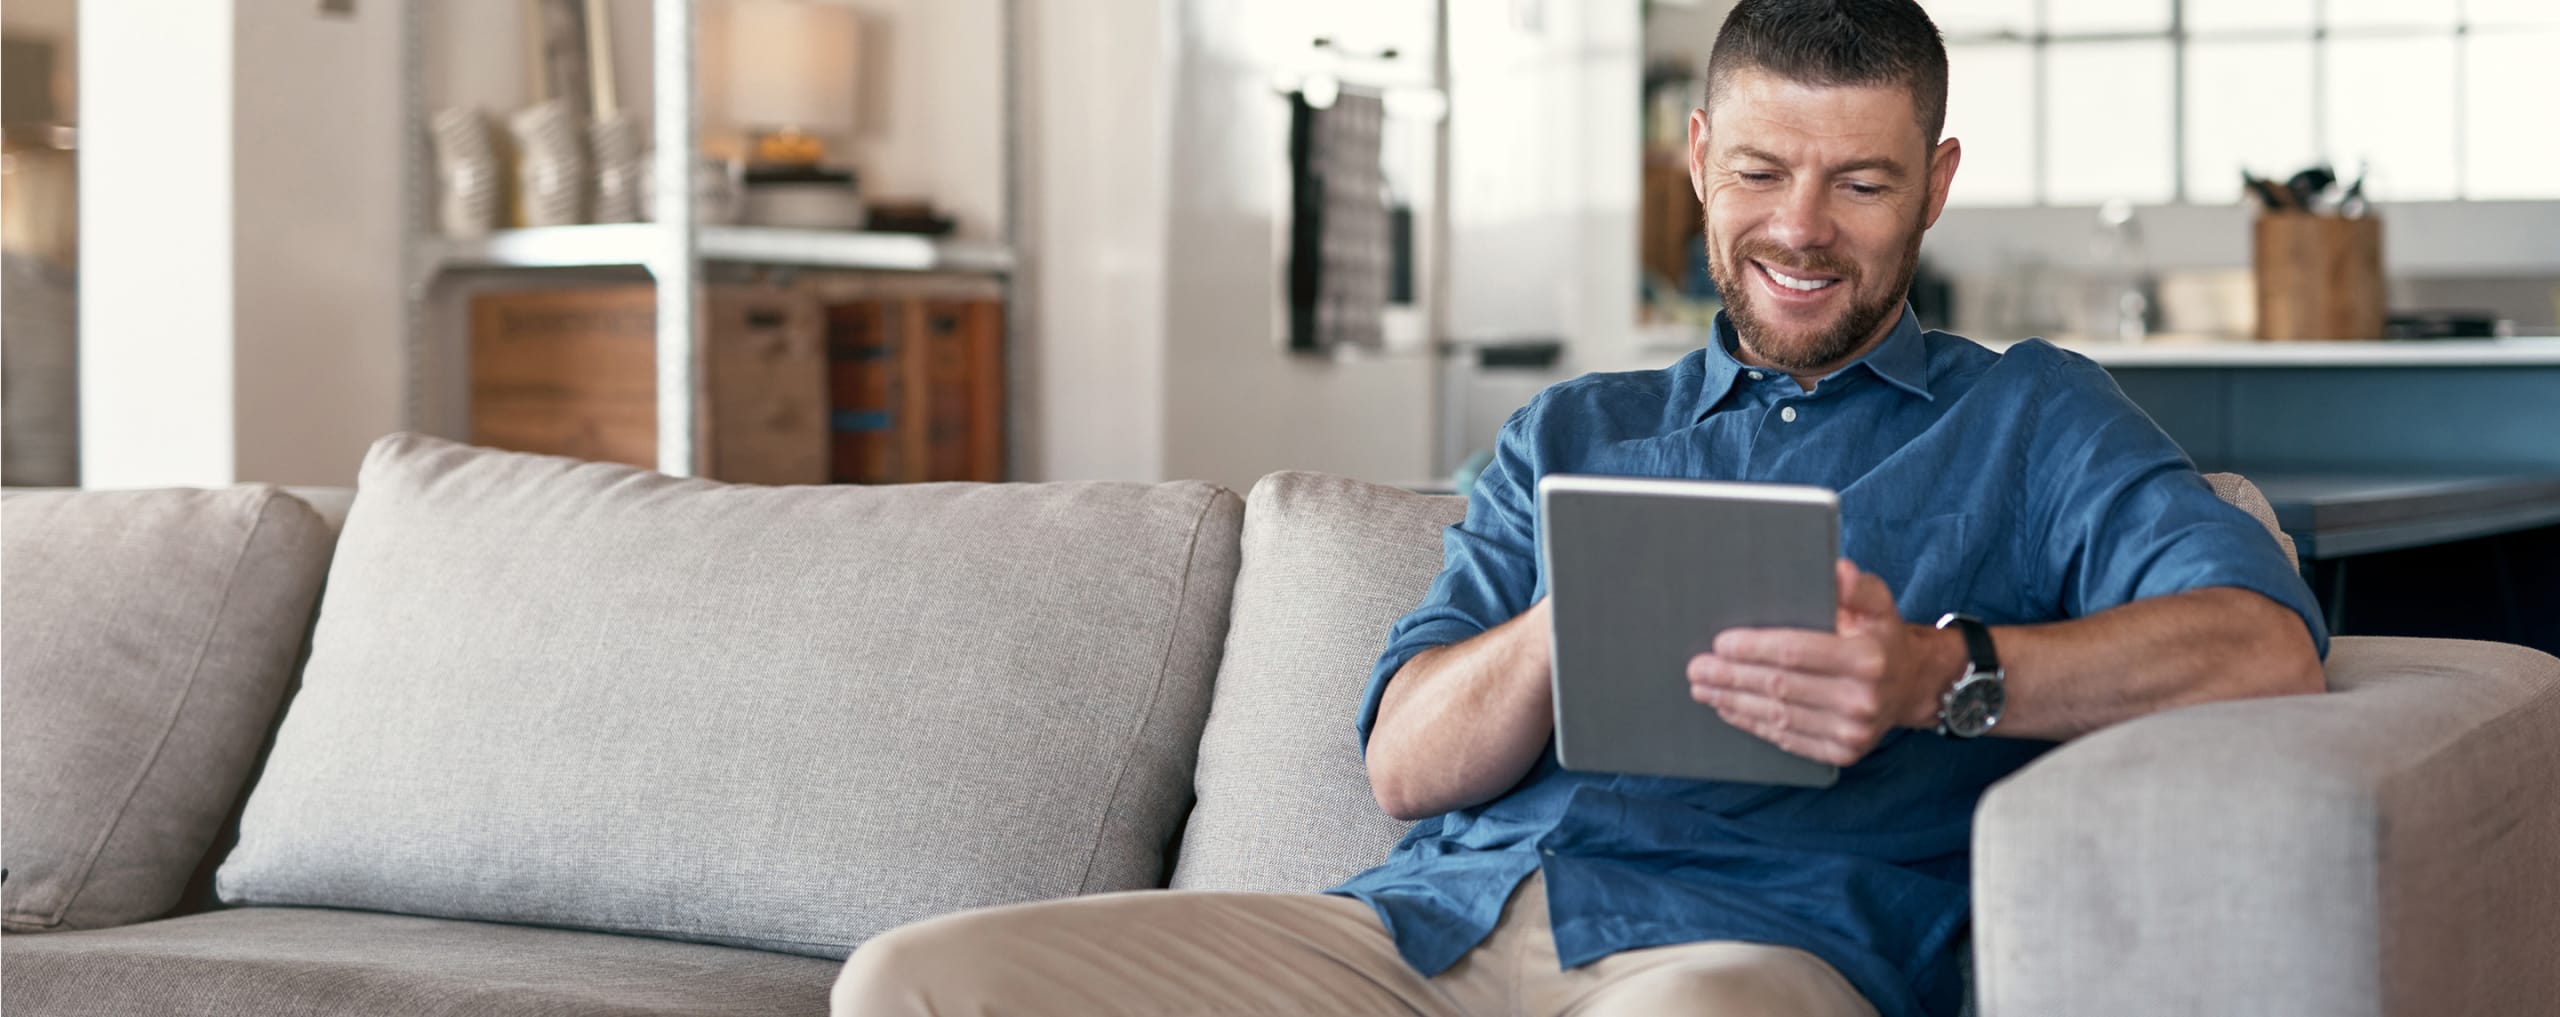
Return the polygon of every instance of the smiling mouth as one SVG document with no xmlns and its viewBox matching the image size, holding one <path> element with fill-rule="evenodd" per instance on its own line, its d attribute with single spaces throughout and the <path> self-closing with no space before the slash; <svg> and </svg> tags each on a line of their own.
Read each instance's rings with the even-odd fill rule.
<svg viewBox="0 0 2560 1017">
<path fill-rule="evenodd" d="M 1793 275 L 1777 269 L 1765 262 L 1756 260 L 1752 263 L 1774 284 L 1786 290 L 1802 293 L 1811 293 L 1825 289 L 1841 281 L 1838 277 L 1810 277 Z"/>
</svg>

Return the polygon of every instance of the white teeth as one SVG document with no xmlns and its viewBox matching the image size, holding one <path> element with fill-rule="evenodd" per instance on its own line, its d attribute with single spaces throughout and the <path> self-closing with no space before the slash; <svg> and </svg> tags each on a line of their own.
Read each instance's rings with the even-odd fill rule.
<svg viewBox="0 0 2560 1017">
<path fill-rule="evenodd" d="M 1781 285 L 1792 290 L 1809 292 L 1825 288 L 1839 280 L 1808 280 L 1787 275 L 1761 262 L 1761 267 L 1770 277 Z"/>
</svg>

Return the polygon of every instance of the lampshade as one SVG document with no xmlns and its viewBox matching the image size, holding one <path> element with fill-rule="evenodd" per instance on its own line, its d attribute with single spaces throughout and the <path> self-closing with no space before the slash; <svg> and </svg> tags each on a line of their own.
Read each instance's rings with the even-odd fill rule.
<svg viewBox="0 0 2560 1017">
<path fill-rule="evenodd" d="M 747 129 L 785 128 L 814 133 L 848 133 L 855 127 L 860 24 L 857 13 L 849 7 L 820 0 L 734 0 L 729 9 L 728 98 L 730 120 Z"/>
</svg>

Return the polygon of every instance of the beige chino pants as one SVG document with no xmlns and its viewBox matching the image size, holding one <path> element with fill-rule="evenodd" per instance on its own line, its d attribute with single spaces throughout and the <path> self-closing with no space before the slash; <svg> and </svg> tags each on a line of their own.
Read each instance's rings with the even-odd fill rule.
<svg viewBox="0 0 2560 1017">
<path fill-rule="evenodd" d="M 1534 874 L 1514 892 L 1490 938 L 1441 975 L 1424 979 L 1405 963 L 1369 906 L 1354 899 L 1319 895 L 1152 891 L 1103 895 L 965 912 L 917 923 L 875 938 L 854 953 L 833 989 L 833 1017 L 1262 1017 L 1400 1015 L 1472 1017 L 1872 1017 L 1877 1013 L 1831 966 L 1801 949 L 1737 942 L 1704 942 L 1626 951 L 1575 969 L 1559 971 L 1541 876 Z"/>
</svg>

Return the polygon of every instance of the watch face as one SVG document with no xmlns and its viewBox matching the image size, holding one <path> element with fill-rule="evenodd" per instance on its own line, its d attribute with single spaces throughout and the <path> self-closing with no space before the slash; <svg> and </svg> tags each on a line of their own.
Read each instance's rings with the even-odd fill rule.
<svg viewBox="0 0 2560 1017">
<path fill-rule="evenodd" d="M 1998 720 L 2005 701 L 2005 690 L 2003 682 L 1980 676 L 1969 678 L 1952 691 L 1952 702 L 1947 704 L 1946 725 L 1953 733 L 1967 737 L 1977 736 L 1988 731 Z"/>
</svg>

